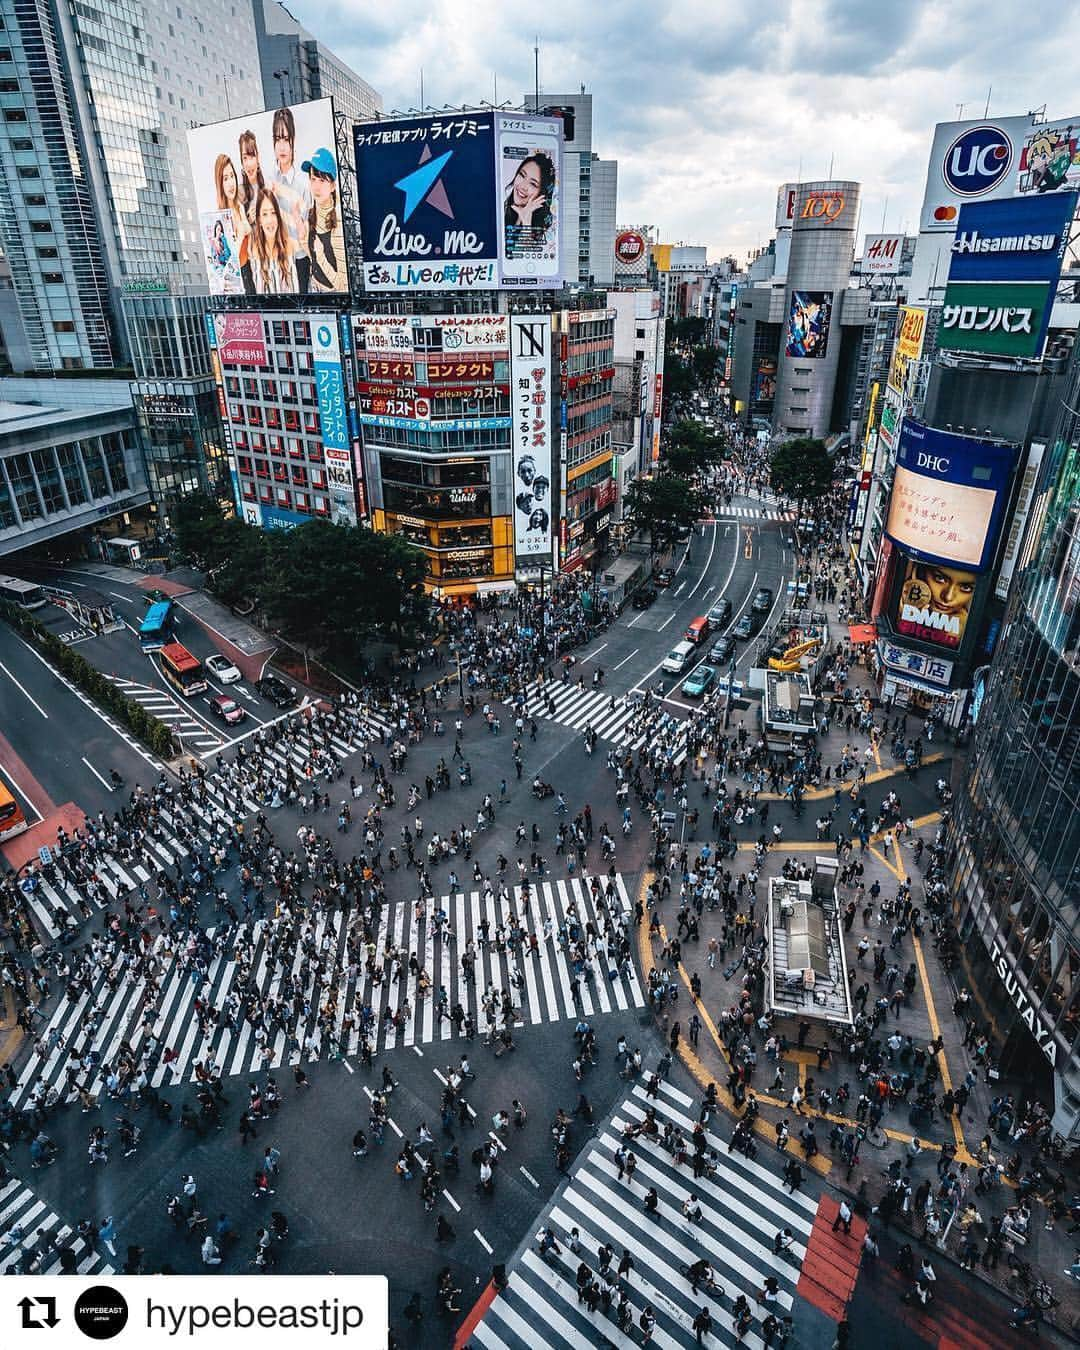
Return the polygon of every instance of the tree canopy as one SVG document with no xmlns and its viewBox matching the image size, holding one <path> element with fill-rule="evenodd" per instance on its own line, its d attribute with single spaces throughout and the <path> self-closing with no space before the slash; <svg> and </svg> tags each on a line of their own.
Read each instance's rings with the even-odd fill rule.
<svg viewBox="0 0 1080 1350">
<path fill-rule="evenodd" d="M 770 461 L 771 480 L 774 490 L 799 502 L 819 499 L 828 493 L 832 485 L 834 473 L 834 463 L 823 441 L 815 438 L 797 438 L 775 446 Z"/>
<path fill-rule="evenodd" d="M 672 471 L 678 475 L 685 476 L 701 471 L 725 457 L 727 450 L 725 439 L 706 428 L 702 423 L 691 418 L 678 420 L 670 429 L 666 460 Z"/>
<path fill-rule="evenodd" d="M 667 473 L 651 479 L 637 479 L 631 484 L 627 494 L 626 511 L 634 530 L 646 533 L 650 541 L 650 555 L 665 553 L 681 540 L 706 508 L 705 498 L 689 481 L 675 474 Z"/>
</svg>

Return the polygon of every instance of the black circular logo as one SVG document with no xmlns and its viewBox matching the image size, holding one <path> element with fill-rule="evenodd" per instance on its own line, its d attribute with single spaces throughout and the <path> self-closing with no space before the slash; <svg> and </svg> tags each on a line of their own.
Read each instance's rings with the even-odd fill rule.
<svg viewBox="0 0 1080 1350">
<path fill-rule="evenodd" d="M 128 1307 L 123 1295 L 108 1285 L 96 1285 L 83 1292 L 77 1300 L 74 1309 L 75 1323 L 85 1335 L 96 1340 L 112 1339 L 122 1331 L 128 1320 Z"/>
</svg>

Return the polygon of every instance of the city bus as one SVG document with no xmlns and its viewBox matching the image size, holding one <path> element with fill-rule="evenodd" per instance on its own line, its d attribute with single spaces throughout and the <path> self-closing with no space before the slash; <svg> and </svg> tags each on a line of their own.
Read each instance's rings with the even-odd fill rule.
<svg viewBox="0 0 1080 1350">
<path fill-rule="evenodd" d="M 16 835 L 28 829 L 28 823 L 20 806 L 5 784 L 0 780 L 0 841 Z"/>
<path fill-rule="evenodd" d="M 49 602 L 41 586 L 9 576 L 0 576 L 0 598 L 5 599 L 24 609 L 31 610 L 43 607 Z"/>
<path fill-rule="evenodd" d="M 139 640 L 143 651 L 161 650 L 170 639 L 173 623 L 174 603 L 168 599 L 151 604 L 139 628 Z"/>
<path fill-rule="evenodd" d="M 171 642 L 162 647 L 160 653 L 162 673 L 167 681 L 184 696 L 191 697 L 206 691 L 208 686 L 201 662 L 179 643 Z"/>
</svg>

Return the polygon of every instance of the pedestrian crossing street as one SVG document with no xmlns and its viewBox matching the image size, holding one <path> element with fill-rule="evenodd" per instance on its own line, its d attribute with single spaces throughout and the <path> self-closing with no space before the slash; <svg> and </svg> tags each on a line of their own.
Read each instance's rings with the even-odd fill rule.
<svg viewBox="0 0 1080 1350">
<path fill-rule="evenodd" d="M 713 515 L 705 518 L 706 523 L 727 521 L 735 519 L 775 521 L 794 521 L 797 515 L 793 509 L 781 509 L 774 505 L 755 503 L 747 506 L 724 506 Z"/>
<path fill-rule="evenodd" d="M 79 1275 L 110 1275 L 116 1273 L 114 1267 L 78 1234 L 68 1243 L 73 1231 L 40 1199 L 32 1188 L 14 1177 L 0 1187 L 0 1274 L 13 1266 L 21 1251 L 33 1248 L 55 1248 L 56 1244 L 68 1244 L 75 1253 Z M 61 1259 L 53 1251 L 38 1273 L 50 1275 L 61 1274 Z"/>
<path fill-rule="evenodd" d="M 652 1342 L 666 1350 L 697 1345 L 692 1320 L 705 1305 L 713 1316 L 713 1333 L 705 1342 L 762 1350 L 761 1323 L 770 1312 L 779 1319 L 793 1311 L 800 1267 L 817 1208 L 817 1200 L 784 1190 L 780 1170 L 726 1151 L 726 1145 L 710 1132 L 708 1144 L 720 1152 L 715 1174 L 695 1180 L 690 1167 L 678 1167 L 662 1145 L 640 1136 L 629 1145 L 638 1160 L 633 1182 L 619 1181 L 615 1153 L 623 1126 L 644 1120 L 646 1106 L 653 1106 L 661 1129 L 669 1122 L 688 1138 L 698 1117 L 693 1100 L 665 1081 L 655 1101 L 638 1082 L 610 1123 L 584 1151 L 566 1187 L 540 1219 L 539 1228 L 552 1227 L 562 1253 L 540 1256 L 535 1238 L 508 1270 L 508 1286 L 496 1296 L 472 1334 L 471 1343 L 487 1350 L 563 1350 L 601 1344 L 629 1348 L 639 1343 L 638 1319 L 647 1304 L 657 1318 Z M 599 1276 L 598 1249 L 604 1242 L 614 1247 L 613 1276 L 625 1248 L 634 1262 L 627 1278 L 617 1279 L 611 1313 L 593 1312 L 577 1296 L 576 1273 L 582 1260 Z M 702 1257 L 710 1263 L 725 1299 L 701 1286 L 696 1296 L 683 1270 Z M 729 1308 L 741 1292 L 749 1303 L 754 1320 L 743 1339 L 737 1343 Z M 621 1289 L 629 1295 L 633 1334 L 620 1332 L 614 1313 Z M 795 1261 L 773 1253 L 773 1237 L 785 1226 L 793 1231 Z M 704 1217 L 699 1225 L 682 1216 L 682 1206 L 690 1193 L 696 1194 Z M 777 1278 L 780 1292 L 771 1304 L 755 1301 L 768 1275 Z M 658 1219 L 646 1214 L 642 1201 L 648 1187 L 656 1188 L 660 1202 Z M 566 1244 L 572 1227 L 579 1229 L 581 1250 L 575 1255 Z"/>
<path fill-rule="evenodd" d="M 189 849 L 176 837 L 175 828 L 178 822 L 169 810 L 161 808 L 163 827 L 156 838 L 147 833 L 140 858 L 124 863 L 103 857 L 94 869 L 106 895 L 98 909 L 122 898 L 141 883 L 147 883 L 163 867 L 170 867 L 188 857 Z M 215 768 L 206 775 L 206 803 L 182 803 L 184 823 L 204 844 L 216 839 L 220 828 L 262 808 L 252 797 L 234 792 Z M 49 882 L 40 872 L 35 874 L 36 887 L 32 892 L 22 883 L 28 905 L 49 938 L 59 935 L 60 927 L 52 915 L 70 914 L 81 923 L 80 896 L 74 884 L 58 871 L 55 882 Z M 283 772 L 290 762 L 300 779 L 318 745 L 306 731 L 273 747 L 269 752 L 261 752 L 263 760 L 276 764 Z M 389 723 L 381 715 L 364 710 L 361 734 L 349 741 L 337 735 L 331 736 L 331 748 L 339 759 L 358 751 L 382 730 L 389 730 Z"/>
<path fill-rule="evenodd" d="M 456 1034 L 449 1016 L 440 1019 L 434 1006 L 440 986 L 447 990 L 448 1012 L 458 1001 L 482 1031 L 487 1027 L 479 1002 L 484 990 L 509 991 L 521 1027 L 644 1007 L 646 1000 L 631 959 L 616 968 L 614 955 L 596 954 L 592 978 L 581 975 L 579 1012 L 571 986 L 577 972 L 559 939 L 559 928 L 574 912 L 583 928 L 591 921 L 601 931 L 587 878 L 575 876 L 533 884 L 527 909 L 516 886 L 507 905 L 476 890 L 440 898 L 448 922 L 442 928 L 408 902 L 387 906 L 381 916 L 376 949 L 382 954 L 388 941 L 416 957 L 432 981 L 432 992 L 417 999 L 407 973 L 395 983 L 389 963 L 372 980 L 362 965 L 350 976 L 346 950 L 351 912 L 323 913 L 315 922 L 313 941 L 330 968 L 336 958 L 343 973 L 337 985 L 332 1027 L 346 1057 L 359 1053 L 360 1027 L 343 1028 L 346 1011 L 369 1004 L 375 1013 L 375 1051 L 450 1040 Z M 107 1071 L 124 1041 L 138 1054 L 152 1023 L 162 1046 L 178 1052 L 170 1065 L 159 1056 L 149 1080 L 156 1089 L 192 1079 L 195 1061 L 216 1062 L 223 1076 L 253 1073 L 300 1062 L 300 1046 L 306 1058 L 316 1059 L 329 1051 L 330 1031 L 324 1036 L 317 1027 L 320 1010 L 328 1007 L 327 991 L 314 993 L 314 974 L 308 977 L 305 993 L 311 1007 L 285 1027 L 258 1033 L 246 1019 L 235 1026 L 213 1023 L 207 1036 L 200 1029 L 191 964 L 185 949 L 170 951 L 163 935 L 154 944 L 165 965 L 150 1018 L 145 977 L 134 983 L 101 972 L 93 989 L 62 1001 L 38 1035 L 45 1043 L 45 1054 L 31 1054 L 10 1097 L 15 1108 L 23 1106 L 38 1083 L 64 1091 L 70 1050 L 98 1052 L 98 1067 L 80 1076 L 95 1093 L 102 1088 Z M 288 968 L 281 970 L 269 952 L 265 919 L 243 926 L 255 945 L 250 977 L 263 997 L 289 987 L 304 957 L 300 945 Z M 211 962 L 201 998 L 217 1009 L 242 982 L 233 942 Z M 537 937 L 536 952 L 511 953 L 497 931 L 512 916 Z M 459 960 L 471 938 L 477 947 L 474 982 L 465 982 Z M 630 916 L 633 907 L 621 874 L 614 882 L 622 914 Z"/>
<path fill-rule="evenodd" d="M 603 688 L 586 687 L 579 689 L 576 683 L 553 680 L 531 686 L 525 707 L 527 715 L 546 718 L 583 733 L 589 727 L 605 740 L 631 750 L 658 743 L 661 732 L 656 725 L 650 725 L 641 701 L 634 702 L 626 695 L 613 695 Z M 688 723 L 666 712 L 664 726 L 674 741 L 674 765 L 679 765 L 686 759 Z M 554 717 L 548 710 L 547 695 L 555 704 Z"/>
</svg>

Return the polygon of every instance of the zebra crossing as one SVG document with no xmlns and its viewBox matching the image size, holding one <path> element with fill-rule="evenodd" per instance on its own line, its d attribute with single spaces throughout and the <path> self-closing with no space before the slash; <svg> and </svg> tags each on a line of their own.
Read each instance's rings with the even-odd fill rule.
<svg viewBox="0 0 1080 1350">
<path fill-rule="evenodd" d="M 190 852 L 174 832 L 179 822 L 171 811 L 160 808 L 162 827 L 145 835 L 140 858 L 126 861 L 102 857 L 93 869 L 104 890 L 98 906 L 80 892 L 72 881 L 57 871 L 53 882 L 38 870 L 21 883 L 29 907 L 48 937 L 58 937 L 64 917 L 70 915 L 79 922 L 125 895 L 164 868 L 180 863 Z M 263 808 L 247 794 L 239 795 L 226 784 L 216 768 L 205 775 L 206 802 L 182 803 L 184 822 L 204 844 L 215 840 L 225 825 L 235 822 L 238 814 L 247 815 Z M 307 731 L 277 744 L 263 756 L 284 771 L 290 763 L 300 776 L 318 747 Z M 338 735 L 331 736 L 330 748 L 340 759 L 359 750 L 370 737 L 390 728 L 381 715 L 365 710 L 357 739 L 344 739 Z"/>
<path fill-rule="evenodd" d="M 709 1344 L 736 1345 L 730 1308 L 734 1299 L 744 1294 L 754 1321 L 739 1343 L 748 1350 L 762 1350 L 761 1323 L 770 1312 L 778 1319 L 793 1312 L 800 1266 L 814 1221 L 818 1201 L 799 1193 L 787 1194 L 780 1172 L 727 1150 L 718 1136 L 708 1134 L 709 1148 L 718 1150 L 715 1172 L 695 1180 L 689 1167 L 678 1167 L 663 1145 L 640 1134 L 630 1145 L 638 1161 L 632 1181 L 619 1181 L 615 1155 L 624 1126 L 640 1124 L 651 1105 L 661 1129 L 669 1123 L 689 1138 L 698 1117 L 692 1099 L 665 1081 L 655 1101 L 637 1084 L 610 1123 L 583 1152 L 566 1187 L 540 1218 L 540 1229 L 552 1228 L 561 1251 L 541 1256 L 534 1241 L 508 1270 L 508 1280 L 472 1332 L 471 1343 L 489 1350 L 558 1350 L 598 1345 L 635 1346 L 638 1320 L 647 1304 L 656 1318 L 653 1342 L 666 1350 L 698 1344 L 692 1323 L 701 1307 L 707 1306 L 714 1320 Z M 610 1313 L 592 1312 L 577 1297 L 577 1270 L 582 1261 L 601 1279 L 597 1250 L 606 1242 L 616 1250 L 611 1275 L 624 1247 L 634 1262 L 628 1277 L 616 1280 Z M 725 1298 L 702 1286 L 695 1295 L 684 1270 L 699 1259 L 708 1261 Z M 619 1329 L 614 1312 L 622 1289 L 627 1292 L 634 1335 Z M 773 1253 L 773 1237 L 785 1226 L 794 1234 L 793 1260 Z M 703 1213 L 700 1224 L 683 1216 L 683 1204 L 693 1192 Z M 650 1186 L 659 1194 L 659 1218 L 647 1214 L 641 1201 Z M 769 1275 L 780 1285 L 775 1300 L 758 1304 L 757 1297 Z M 567 1246 L 571 1228 L 579 1229 L 580 1250 L 575 1253 Z"/>
<path fill-rule="evenodd" d="M 535 1025 L 644 1007 L 645 997 L 630 956 L 621 961 L 605 945 L 595 948 L 590 975 L 573 963 L 559 932 L 571 921 L 603 931 L 587 877 L 576 876 L 533 884 L 527 904 L 520 887 L 512 888 L 509 903 L 475 890 L 444 896 L 438 902 L 446 922 L 408 902 L 386 906 L 381 916 L 375 949 L 381 954 L 390 945 L 415 956 L 432 984 L 428 994 L 409 998 L 409 973 L 395 980 L 388 960 L 371 975 L 347 951 L 352 915 L 349 911 L 322 912 L 314 922 L 310 945 L 322 954 L 326 968 L 343 972 L 331 990 L 314 991 L 315 974 L 305 976 L 305 1011 L 269 1033 L 240 1018 L 211 1023 L 208 1035 L 202 1032 L 195 997 L 217 1010 L 251 978 L 262 997 L 290 994 L 304 955 L 302 943 L 284 970 L 270 951 L 270 924 L 263 918 L 244 925 L 226 950 L 217 951 L 200 989 L 185 943 L 174 948 L 163 934 L 153 946 L 163 965 L 154 988 L 122 978 L 122 962 L 99 973 L 93 988 L 63 999 L 39 1034 L 44 1053 L 33 1051 L 10 1098 L 17 1110 L 39 1084 L 65 1091 L 71 1052 L 93 1052 L 95 1067 L 81 1076 L 96 1093 L 123 1043 L 138 1054 L 152 1027 L 161 1046 L 177 1053 L 171 1064 L 159 1058 L 149 1080 L 157 1088 L 193 1078 L 195 1061 L 213 1061 L 225 1077 L 299 1063 L 300 1046 L 309 1059 L 319 1058 L 330 1045 L 329 1021 L 344 1057 L 358 1054 L 361 1030 L 350 1014 L 371 1007 L 375 1051 L 446 1041 L 457 1035 L 450 1017 L 435 1011 L 439 987 L 447 991 L 447 1015 L 457 1002 L 483 1027 L 480 1000 L 485 990 L 493 990 L 498 1004 L 505 990 L 517 1010 L 518 1025 Z M 471 939 L 477 946 L 474 979 L 466 982 L 459 959 Z M 529 933 L 519 952 L 511 951 L 506 930 L 514 919 Z M 622 875 L 614 880 L 619 909 L 626 918 L 633 910 Z M 254 946 L 250 963 L 241 964 L 234 954 L 249 941 Z M 574 977 L 579 977 L 580 1006 L 574 1001 Z"/>
<path fill-rule="evenodd" d="M 200 754 L 212 753 L 224 744 L 225 737 L 195 718 L 179 700 L 165 690 L 155 686 L 147 685 L 114 675 L 105 676 L 113 684 L 130 700 L 139 704 L 150 714 L 167 725 L 174 734 Z"/>
<path fill-rule="evenodd" d="M 61 1273 L 61 1260 L 55 1249 L 61 1245 L 69 1246 L 75 1255 L 78 1273 L 82 1275 L 115 1275 L 115 1268 L 59 1218 L 31 1187 L 11 1176 L 6 1183 L 0 1186 L 0 1273 L 11 1269 L 23 1253 L 32 1248 L 50 1252 L 36 1273 L 52 1275 Z"/>
<path fill-rule="evenodd" d="M 756 504 L 747 506 L 726 506 L 716 511 L 714 515 L 706 518 L 707 524 L 713 521 L 722 522 L 737 519 L 792 522 L 796 516 L 795 510 L 781 509 L 775 506 L 766 504 Z"/>
<path fill-rule="evenodd" d="M 544 681 L 538 686 L 531 686 L 525 705 L 527 715 L 546 718 L 583 733 L 589 726 L 600 737 L 618 746 L 636 750 L 647 744 L 656 744 L 665 731 L 674 739 L 674 765 L 679 765 L 686 759 L 688 723 L 665 712 L 658 723 L 651 723 L 641 701 L 626 695 L 613 695 L 602 688 L 580 688 L 572 682 Z M 547 700 L 549 696 L 555 706 L 554 714 L 550 713 Z"/>
</svg>

